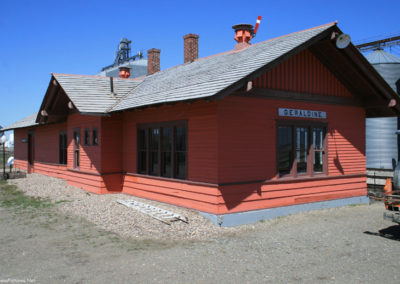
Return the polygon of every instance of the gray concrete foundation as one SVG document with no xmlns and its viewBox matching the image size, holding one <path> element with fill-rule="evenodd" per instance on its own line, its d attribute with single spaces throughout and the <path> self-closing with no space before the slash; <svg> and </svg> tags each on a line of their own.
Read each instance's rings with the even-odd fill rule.
<svg viewBox="0 0 400 284">
<path fill-rule="evenodd" d="M 234 213 L 230 214 L 223 214 L 219 215 L 202 212 L 200 214 L 209 219 L 216 225 L 223 227 L 230 227 L 240 225 L 253 223 L 261 220 L 265 220 L 288 215 L 294 214 L 300 212 L 323 209 L 339 207 L 357 204 L 369 204 L 369 197 L 365 196 L 359 196 L 355 197 L 318 202 L 273 208 L 258 210 Z"/>
</svg>

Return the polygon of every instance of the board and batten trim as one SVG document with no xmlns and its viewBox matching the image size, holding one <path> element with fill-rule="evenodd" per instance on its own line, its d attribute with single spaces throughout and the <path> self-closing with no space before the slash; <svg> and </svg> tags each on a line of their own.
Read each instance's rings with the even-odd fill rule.
<svg viewBox="0 0 400 284">
<path fill-rule="evenodd" d="M 327 96 L 322 96 L 318 94 L 302 93 L 291 91 L 287 91 L 271 89 L 267 89 L 257 88 L 253 87 L 253 89 L 247 92 L 246 91 L 236 92 L 232 95 L 245 97 L 250 98 L 260 98 L 281 100 L 288 101 L 297 101 L 301 102 L 322 104 L 331 105 L 341 105 L 356 106 L 360 107 L 361 103 L 354 98 L 343 97 Z"/>
</svg>

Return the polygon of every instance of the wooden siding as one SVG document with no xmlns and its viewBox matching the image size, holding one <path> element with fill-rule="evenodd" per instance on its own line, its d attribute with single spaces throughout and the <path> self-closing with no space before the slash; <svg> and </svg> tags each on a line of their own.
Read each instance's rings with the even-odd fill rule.
<svg viewBox="0 0 400 284">
<path fill-rule="evenodd" d="M 128 112 L 124 114 L 123 141 L 123 149 L 124 157 L 123 166 L 124 172 L 132 173 L 136 173 L 137 159 L 136 154 L 137 132 L 137 125 L 140 124 L 186 120 L 188 124 L 188 180 L 204 182 L 217 182 L 217 130 L 216 103 L 198 102 L 191 104 L 183 103 L 155 108 L 148 108 L 143 111 Z"/>
<path fill-rule="evenodd" d="M 328 123 L 328 143 L 329 175 L 365 173 L 365 111 L 361 108 L 357 107 L 330 105 L 322 105 L 289 101 L 231 96 L 221 101 L 219 108 L 219 150 L 219 183 L 274 179 L 277 175 L 276 163 L 276 120 L 300 120 L 319 121 L 313 119 L 287 118 L 278 116 L 278 108 L 288 108 L 327 111 L 327 119 L 320 121 Z"/>
<path fill-rule="evenodd" d="M 16 159 L 15 157 L 14 162 L 14 168 L 19 169 L 25 171 L 29 170 L 28 169 L 28 163 L 26 158 L 22 159 Z M 15 144 L 14 145 L 15 147 Z"/>
<path fill-rule="evenodd" d="M 218 113 L 219 137 L 218 135 L 219 146 L 218 150 L 219 156 L 218 170 L 219 174 L 218 184 L 252 182 L 244 185 L 229 185 L 220 187 L 221 193 L 218 212 L 223 213 L 252 210 L 271 207 L 292 205 L 305 201 L 312 202 L 366 194 L 366 187 L 365 178 L 351 179 L 345 181 L 346 186 L 342 185 L 342 181 L 332 185 L 332 181 L 322 179 L 312 183 L 312 188 L 304 188 L 310 184 L 305 182 L 297 182 L 295 178 L 289 182 L 282 180 L 283 185 L 263 185 L 254 181 L 275 180 L 279 183 L 277 172 L 276 140 L 276 126 L 277 120 L 299 120 L 320 121 L 328 124 L 327 134 L 328 144 L 326 151 L 328 158 L 328 176 L 344 176 L 354 174 L 365 174 L 366 161 L 365 156 L 365 111 L 359 107 L 331 105 L 325 105 L 261 98 L 249 98 L 241 96 L 230 96 L 219 102 Z M 288 108 L 326 111 L 327 119 L 318 120 L 312 119 L 278 117 L 278 110 L 280 108 Z M 281 188 L 272 195 L 263 191 Z"/>
<path fill-rule="evenodd" d="M 67 127 L 65 123 L 61 123 L 63 124 L 59 124 L 43 125 L 44 126 L 34 128 L 34 150 L 35 162 L 41 162 L 59 164 L 59 131 L 66 131 Z"/>
<path fill-rule="evenodd" d="M 32 173 L 36 173 L 54 177 L 58 178 L 67 179 L 68 177 L 66 174 L 66 167 L 65 165 L 53 164 L 35 161 L 34 165 L 31 170 Z"/>
<path fill-rule="evenodd" d="M 27 164 L 27 143 L 23 143 L 21 139 L 27 139 L 28 135 L 28 130 L 27 128 L 24 128 L 20 129 L 15 129 L 14 132 L 14 149 L 15 167 L 17 164 L 17 160 L 21 161 L 25 161 L 25 164 Z"/>
<path fill-rule="evenodd" d="M 55 147 L 58 143 L 58 133 L 66 125 L 41 126 L 35 128 L 35 146 L 43 147 L 37 152 L 39 160 L 34 165 L 33 172 L 64 178 L 70 184 L 98 194 L 119 191 L 134 195 L 216 214 L 223 214 L 359 196 L 366 195 L 365 160 L 365 111 L 362 107 L 343 105 L 343 98 L 352 98 L 351 94 L 341 83 L 310 51 L 306 50 L 290 59 L 253 81 L 253 87 L 280 90 L 298 95 L 307 94 L 338 100 L 338 105 L 312 102 L 294 101 L 289 99 L 251 97 L 251 93 L 239 96 L 232 95 L 218 101 L 210 102 L 179 103 L 128 111 L 110 117 L 86 116 L 75 114 L 69 115 L 66 126 L 68 133 L 68 167 L 50 163 L 55 160 L 55 154 L 46 154 L 46 143 L 54 143 L 48 147 L 51 153 L 55 153 Z M 298 179 L 278 178 L 276 148 L 277 120 L 302 120 L 317 121 L 313 119 L 278 117 L 278 108 L 287 108 L 326 111 L 327 119 L 318 120 L 327 124 L 327 138 L 328 174 Z M 185 120 L 188 124 L 187 181 L 138 175 L 136 171 L 137 125 Z M 80 128 L 81 141 L 80 148 L 80 169 L 73 169 L 73 130 Z M 85 128 L 91 129 L 97 127 L 99 140 L 98 146 L 93 146 L 90 130 L 90 146 L 83 145 Z M 26 144 L 16 142 L 16 164 L 26 166 Z M 26 130 L 16 130 L 16 140 L 27 136 Z"/>
<path fill-rule="evenodd" d="M 333 96 L 348 97 L 352 97 L 352 95 L 348 89 L 333 75 L 331 71 L 327 68 L 307 49 L 292 57 L 276 67 L 267 72 L 253 81 L 253 86 L 257 88 L 264 88 L 291 91 L 295 92 Z"/>
<path fill-rule="evenodd" d="M 68 133 L 67 131 L 68 139 L 68 157 L 67 162 L 68 168 L 73 169 L 74 167 L 74 150 L 73 135 L 74 129 L 80 129 L 80 165 L 79 170 L 84 171 L 90 172 L 97 173 L 101 172 L 101 138 L 97 146 L 93 146 L 91 141 L 92 137 L 92 132 L 93 127 L 96 127 L 98 132 L 98 137 L 101 137 L 101 116 L 90 116 L 77 114 L 73 114 L 68 116 L 67 124 L 68 126 Z M 84 145 L 84 129 L 86 128 L 90 129 L 90 145 Z"/>
<path fill-rule="evenodd" d="M 221 194 L 219 200 L 217 214 L 222 214 L 286 206 L 322 201 L 353 197 L 366 195 L 366 177 L 354 177 L 346 176 L 338 176 L 334 179 L 316 180 L 297 180 L 283 181 L 279 183 L 270 184 L 266 183 L 260 183 L 241 185 L 224 186 L 220 187 Z"/>
<path fill-rule="evenodd" d="M 101 122 L 101 126 L 102 132 L 100 137 L 99 135 L 99 140 L 101 140 L 101 165 L 102 173 L 118 172 L 122 172 L 122 154 L 123 156 L 122 147 L 122 115 L 114 115 L 116 116 L 102 118 Z"/>
<path fill-rule="evenodd" d="M 144 177 L 129 175 L 124 175 L 124 192 L 128 194 L 172 204 L 180 206 L 199 210 L 212 213 L 216 213 L 217 205 L 216 207 L 219 194 L 218 186 L 214 184 L 190 184 L 183 181 L 178 181 L 158 179 L 148 177 Z"/>
</svg>

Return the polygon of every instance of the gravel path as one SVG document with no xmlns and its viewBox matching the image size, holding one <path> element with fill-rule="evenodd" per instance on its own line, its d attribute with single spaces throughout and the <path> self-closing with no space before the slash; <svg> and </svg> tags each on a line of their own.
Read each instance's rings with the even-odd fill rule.
<svg viewBox="0 0 400 284">
<path fill-rule="evenodd" d="M 233 228 L 221 228 L 216 226 L 210 221 L 194 211 L 187 209 L 123 194 L 113 194 L 99 195 L 90 193 L 72 186 L 68 186 L 64 180 L 37 174 L 28 174 L 27 178 L 10 180 L 9 183 L 17 185 L 17 187 L 28 195 L 37 197 L 48 198 L 55 202 L 59 202 L 56 207 L 66 214 L 82 217 L 108 231 L 114 232 L 124 237 L 131 237 L 141 239 L 159 239 L 182 240 L 207 240 L 219 237 L 224 235 L 228 235 L 248 229 L 253 226 L 244 226 Z M 147 215 L 117 203 L 118 199 L 127 200 L 134 200 L 142 202 L 168 210 L 182 215 L 188 217 L 189 223 L 178 221 L 174 222 L 170 225 L 165 224 Z"/>
<path fill-rule="evenodd" d="M 153 230 L 152 235 L 146 234 L 144 227 L 134 230 L 144 236 L 161 236 L 163 233 L 176 239 L 170 242 L 168 237 L 152 240 L 137 238 L 123 238 L 99 228 L 99 225 L 114 227 L 115 219 L 107 216 L 94 217 L 81 204 L 97 210 L 103 209 L 89 204 L 92 199 L 106 207 L 109 196 L 88 195 L 84 192 L 69 187 L 57 180 L 31 175 L 26 181 L 20 180 L 20 189 L 26 191 L 32 186 L 31 194 L 35 193 L 32 184 L 42 182 L 52 190 L 40 194 L 62 201 L 68 192 L 71 202 L 59 204 L 59 208 L 50 207 L 40 208 L 0 207 L 0 282 L 11 280 L 35 281 L 26 283 L 206 283 L 388 283 L 400 283 L 400 226 L 382 219 L 384 205 L 380 203 L 307 212 L 241 227 L 235 231 L 222 229 L 195 219 L 189 226 L 197 221 L 202 227 L 203 235 L 195 232 L 198 236 L 210 235 L 216 237 L 205 241 L 194 241 L 189 229 L 184 233 L 168 231 L 170 227 L 157 221 L 148 219 L 143 225 Z M 86 217 L 108 220 L 106 225 L 101 221 L 96 225 L 85 220 Z M 65 195 L 55 194 L 56 190 L 66 190 Z M 111 204 L 109 209 L 101 211 L 106 215 L 113 210 Z M 145 217 L 133 217 L 136 223 Z M 136 226 L 129 224 L 132 229 Z"/>
</svg>

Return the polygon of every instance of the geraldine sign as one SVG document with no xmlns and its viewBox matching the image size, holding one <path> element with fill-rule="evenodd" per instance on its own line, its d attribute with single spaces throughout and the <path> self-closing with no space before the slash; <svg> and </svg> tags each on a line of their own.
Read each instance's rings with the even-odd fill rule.
<svg viewBox="0 0 400 284">
<path fill-rule="evenodd" d="M 297 109 L 279 108 L 278 110 L 279 116 L 291 117 L 308 118 L 321 119 L 325 119 L 328 117 L 327 116 L 325 111 L 305 110 Z"/>
</svg>

